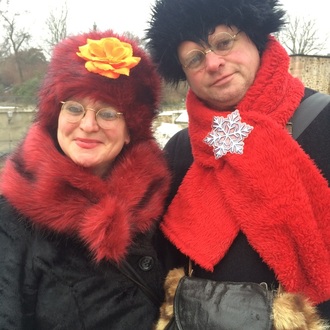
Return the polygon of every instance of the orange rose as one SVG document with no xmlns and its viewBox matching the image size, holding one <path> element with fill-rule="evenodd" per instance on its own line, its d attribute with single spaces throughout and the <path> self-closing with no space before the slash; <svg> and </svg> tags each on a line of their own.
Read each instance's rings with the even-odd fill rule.
<svg viewBox="0 0 330 330">
<path fill-rule="evenodd" d="M 121 42 L 118 38 L 111 37 L 109 38 L 104 38 L 97 40 L 87 39 L 87 44 L 79 47 L 79 51 L 77 55 L 87 61 L 86 62 L 85 66 L 88 71 L 95 73 L 114 79 L 118 78 L 122 74 L 129 76 L 130 69 L 136 66 L 142 58 L 133 56 L 133 50 L 131 44 L 125 42 Z"/>
</svg>

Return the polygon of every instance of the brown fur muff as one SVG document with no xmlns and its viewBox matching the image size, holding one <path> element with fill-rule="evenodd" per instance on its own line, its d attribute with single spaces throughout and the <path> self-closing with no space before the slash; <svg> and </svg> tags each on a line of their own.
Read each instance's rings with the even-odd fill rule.
<svg viewBox="0 0 330 330">
<path fill-rule="evenodd" d="M 330 326 L 323 320 L 319 316 L 316 308 L 307 298 L 300 294 L 283 292 L 282 290 L 278 290 L 275 294 L 272 313 L 271 317 L 273 318 L 273 330 L 325 330 L 330 329 Z M 164 330 L 167 325 L 173 317 L 173 306 L 176 289 L 180 280 L 185 274 L 183 268 L 175 268 L 169 272 L 164 283 L 165 295 L 165 300 L 160 309 L 160 318 L 155 326 L 154 330 Z"/>
</svg>

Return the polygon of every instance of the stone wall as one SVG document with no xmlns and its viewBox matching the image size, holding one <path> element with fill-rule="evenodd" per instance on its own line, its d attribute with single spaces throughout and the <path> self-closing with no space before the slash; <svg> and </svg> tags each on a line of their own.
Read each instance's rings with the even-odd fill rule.
<svg viewBox="0 0 330 330">
<path fill-rule="evenodd" d="M 328 94 L 330 94 L 330 56 L 320 56 L 298 55 L 292 55 L 290 62 L 290 71 L 292 75 L 299 78 L 304 84 L 306 86 L 321 92 Z"/>
<path fill-rule="evenodd" d="M 18 109 L 14 107 L 0 107 L 0 156 L 8 153 L 14 149 L 14 148 L 20 141 L 25 135 L 33 120 L 35 115 L 35 109 Z"/>
</svg>

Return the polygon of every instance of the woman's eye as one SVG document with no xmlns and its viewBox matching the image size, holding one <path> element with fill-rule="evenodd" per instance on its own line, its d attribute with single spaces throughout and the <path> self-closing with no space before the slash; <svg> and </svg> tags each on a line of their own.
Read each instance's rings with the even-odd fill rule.
<svg viewBox="0 0 330 330">
<path fill-rule="evenodd" d="M 71 115 L 80 115 L 84 113 L 84 108 L 80 105 L 73 104 L 67 103 L 69 104 L 65 104 L 64 108 L 66 112 L 70 114 Z"/>
<path fill-rule="evenodd" d="M 98 116 L 102 119 L 107 120 L 112 120 L 116 118 L 117 118 L 117 112 L 111 109 L 105 109 L 103 110 L 102 110 L 98 112 Z"/>
<path fill-rule="evenodd" d="M 80 107 L 75 106 L 71 106 L 66 109 L 69 111 L 69 112 L 79 114 L 83 112 L 83 109 Z"/>
</svg>

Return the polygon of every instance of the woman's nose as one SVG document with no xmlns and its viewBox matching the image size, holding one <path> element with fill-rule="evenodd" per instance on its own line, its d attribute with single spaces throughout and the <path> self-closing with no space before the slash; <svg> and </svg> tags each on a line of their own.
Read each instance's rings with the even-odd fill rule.
<svg viewBox="0 0 330 330">
<path fill-rule="evenodd" d="M 87 108 L 85 115 L 81 120 L 80 124 L 80 128 L 84 130 L 85 131 L 95 131 L 99 130 L 99 126 L 96 119 L 96 114 L 94 110 L 88 109 Z"/>
</svg>

